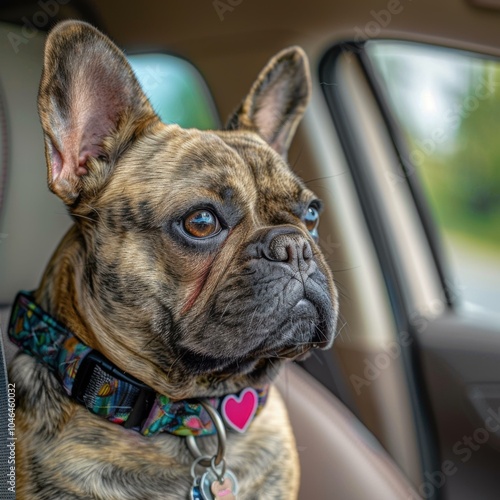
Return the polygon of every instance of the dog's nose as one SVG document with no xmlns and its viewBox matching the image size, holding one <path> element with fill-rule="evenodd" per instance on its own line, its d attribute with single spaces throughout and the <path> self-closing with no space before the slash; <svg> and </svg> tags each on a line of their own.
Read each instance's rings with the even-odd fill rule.
<svg viewBox="0 0 500 500">
<path fill-rule="evenodd" d="M 275 228 L 268 232 L 264 240 L 262 250 L 263 255 L 268 261 L 285 262 L 291 265 L 296 265 L 300 269 L 306 269 L 309 265 L 309 261 L 313 258 L 313 253 L 310 245 L 307 239 L 302 235 L 292 229 Z"/>
</svg>

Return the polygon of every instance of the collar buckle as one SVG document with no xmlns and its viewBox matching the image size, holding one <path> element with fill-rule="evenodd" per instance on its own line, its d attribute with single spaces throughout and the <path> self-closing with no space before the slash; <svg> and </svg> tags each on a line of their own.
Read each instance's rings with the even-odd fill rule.
<svg viewBox="0 0 500 500">
<path fill-rule="evenodd" d="M 78 403 L 83 405 L 92 412 L 105 418 L 115 423 L 123 424 L 125 428 L 133 428 L 139 426 L 148 415 L 153 405 L 156 394 L 151 388 L 134 377 L 115 366 L 110 361 L 97 351 L 93 350 L 82 360 L 75 379 L 71 395 Z"/>
</svg>

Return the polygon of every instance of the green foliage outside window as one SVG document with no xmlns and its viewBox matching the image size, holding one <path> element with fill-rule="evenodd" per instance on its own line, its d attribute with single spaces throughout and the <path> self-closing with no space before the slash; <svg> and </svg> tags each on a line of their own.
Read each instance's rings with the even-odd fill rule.
<svg viewBox="0 0 500 500">
<path fill-rule="evenodd" d="M 407 142 L 408 160 L 412 166 L 407 175 L 418 175 L 445 249 L 455 285 L 461 292 L 463 303 L 476 310 L 498 311 L 498 300 L 500 296 L 500 62 L 453 50 L 402 42 L 369 42 L 367 51 L 392 110 L 400 125 Z"/>
</svg>

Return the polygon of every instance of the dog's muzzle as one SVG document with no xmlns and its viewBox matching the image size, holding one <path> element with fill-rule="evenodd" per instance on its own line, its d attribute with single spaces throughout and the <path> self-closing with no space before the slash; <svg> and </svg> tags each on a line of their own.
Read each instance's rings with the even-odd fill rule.
<svg viewBox="0 0 500 500">
<path fill-rule="evenodd" d="M 297 350 L 301 352 L 306 345 L 324 348 L 331 344 L 336 318 L 336 310 L 330 291 L 328 279 L 315 258 L 311 243 L 298 229 L 291 227 L 276 227 L 260 235 L 260 239 L 249 247 L 255 272 L 253 288 L 257 296 L 263 296 L 261 305 L 264 309 L 266 302 L 270 307 L 269 325 L 275 324 L 277 334 L 264 340 L 266 346 L 279 347 L 291 354 L 295 347 L 301 347 Z M 289 335 L 285 331 L 288 327 Z"/>
</svg>

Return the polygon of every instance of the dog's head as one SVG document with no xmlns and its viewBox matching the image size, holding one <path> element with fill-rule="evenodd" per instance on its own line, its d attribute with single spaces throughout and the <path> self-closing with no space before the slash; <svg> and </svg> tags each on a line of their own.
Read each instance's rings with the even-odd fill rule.
<svg viewBox="0 0 500 500">
<path fill-rule="evenodd" d="M 71 244 L 77 244 L 75 263 L 69 266 L 72 295 L 59 300 L 72 300 L 87 329 L 83 339 L 132 374 L 160 390 L 189 395 L 205 391 L 208 383 L 216 393 L 223 379 L 225 387 L 249 385 L 272 375 L 282 359 L 303 356 L 310 348 L 331 346 L 336 322 L 336 294 L 331 275 L 317 244 L 317 226 L 321 203 L 292 172 L 286 161 L 287 149 L 309 99 L 310 87 L 307 60 L 302 50 L 295 47 L 280 52 L 266 66 L 224 131 L 203 131 L 162 124 L 141 89 L 122 52 L 101 33 L 85 23 L 66 22 L 57 26 L 48 37 L 39 98 L 39 110 L 45 137 L 49 188 L 66 202 L 76 224 Z"/>
</svg>

